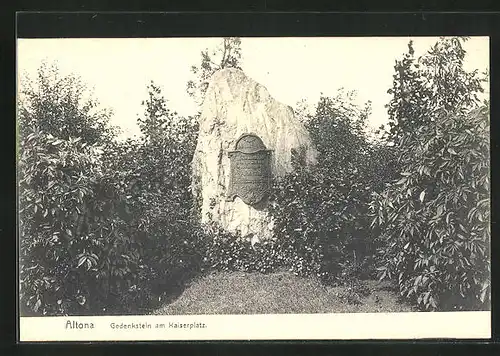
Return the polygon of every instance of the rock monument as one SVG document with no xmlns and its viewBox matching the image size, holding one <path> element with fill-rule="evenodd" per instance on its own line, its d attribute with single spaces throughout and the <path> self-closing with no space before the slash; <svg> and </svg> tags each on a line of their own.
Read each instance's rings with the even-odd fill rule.
<svg viewBox="0 0 500 356">
<path fill-rule="evenodd" d="M 304 152 L 304 165 L 314 164 L 316 160 L 316 151 L 312 145 L 308 132 L 302 124 L 294 115 L 292 108 L 276 101 L 269 93 L 266 88 L 245 75 L 241 70 L 229 68 L 218 71 L 214 74 L 208 87 L 202 108 L 198 141 L 193 160 L 193 192 L 200 205 L 202 223 L 214 222 L 227 231 L 240 234 L 254 242 L 272 237 L 273 231 L 273 221 L 267 210 L 269 190 L 274 179 L 281 177 L 292 170 L 292 151 Z"/>
</svg>

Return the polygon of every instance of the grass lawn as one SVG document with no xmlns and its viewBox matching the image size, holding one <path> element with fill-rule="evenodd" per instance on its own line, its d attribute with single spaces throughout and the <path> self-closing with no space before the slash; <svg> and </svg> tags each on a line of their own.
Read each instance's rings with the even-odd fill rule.
<svg viewBox="0 0 500 356">
<path fill-rule="evenodd" d="M 397 294 L 388 283 L 380 283 L 376 281 L 361 281 L 362 288 L 336 287 L 325 287 L 316 280 L 298 277 L 288 272 L 278 272 L 270 274 L 235 272 L 215 272 L 192 281 L 177 299 L 153 311 L 152 315 L 211 314 L 266 314 L 289 313 L 342 313 L 365 312 L 404 312 L 415 311 L 412 307 L 399 301 Z"/>
</svg>

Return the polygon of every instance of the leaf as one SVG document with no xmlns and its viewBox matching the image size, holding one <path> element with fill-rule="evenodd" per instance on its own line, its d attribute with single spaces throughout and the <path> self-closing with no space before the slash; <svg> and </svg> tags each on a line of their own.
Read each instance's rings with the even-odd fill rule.
<svg viewBox="0 0 500 356">
<path fill-rule="evenodd" d="M 396 185 L 400 185 L 406 182 L 407 178 L 405 177 L 402 178 L 395 183 Z"/>
<path fill-rule="evenodd" d="M 425 306 L 426 304 L 427 306 L 428 302 L 430 296 L 430 292 L 426 292 L 424 295 L 423 302 Z"/>
<path fill-rule="evenodd" d="M 80 258 L 78 263 L 77 267 L 79 267 L 84 263 L 86 262 L 87 258 L 84 256 Z"/>
<path fill-rule="evenodd" d="M 37 299 L 37 301 L 34 306 L 34 311 L 37 312 L 41 305 L 41 300 L 39 299 Z"/>
<path fill-rule="evenodd" d="M 437 207 L 436 217 L 440 217 L 442 215 L 444 211 L 444 207 L 441 205 Z"/>
<path fill-rule="evenodd" d="M 420 202 L 423 202 L 426 192 L 425 194 L 425 190 L 423 190 L 420 194 L 419 198 Z"/>
<path fill-rule="evenodd" d="M 430 295 L 429 300 L 430 304 L 435 308 L 437 308 L 437 304 L 435 299 L 431 296 Z"/>
<path fill-rule="evenodd" d="M 481 302 L 484 303 L 486 301 L 486 297 L 488 292 L 488 288 L 489 286 L 488 282 L 485 282 L 483 285 L 483 286 L 480 297 Z"/>
</svg>

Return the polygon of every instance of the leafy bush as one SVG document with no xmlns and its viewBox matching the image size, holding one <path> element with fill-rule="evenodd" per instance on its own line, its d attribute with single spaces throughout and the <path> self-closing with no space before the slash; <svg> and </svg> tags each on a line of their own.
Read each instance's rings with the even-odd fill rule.
<svg viewBox="0 0 500 356">
<path fill-rule="evenodd" d="M 303 242 L 309 241 L 293 241 L 289 239 L 273 239 L 252 243 L 251 239 L 232 234 L 212 224 L 212 226 L 204 227 L 201 239 L 197 240 L 203 252 L 203 259 L 202 270 L 253 272 L 268 273 L 285 270 L 289 271 L 297 275 L 308 276 L 316 278 L 320 277 L 321 259 L 322 255 Z"/>
<path fill-rule="evenodd" d="M 376 196 L 373 207 L 375 215 L 374 223 L 383 229 L 381 239 L 385 240 L 385 246 L 381 251 L 380 277 L 397 279 L 402 294 L 415 300 L 426 309 L 465 309 L 476 308 L 489 304 L 489 243 L 490 239 L 489 220 L 489 129 L 488 108 L 484 107 L 469 114 L 457 113 L 437 118 L 435 126 L 424 126 L 418 131 L 423 141 L 415 141 L 406 147 L 408 156 L 402 178 L 381 194 Z"/>
<path fill-rule="evenodd" d="M 114 144 L 109 147 L 104 164 L 110 172 L 115 174 L 115 189 L 120 190 L 125 197 L 128 211 L 128 233 L 139 238 L 142 244 L 140 249 L 141 263 L 145 266 L 139 282 L 144 290 L 144 300 L 152 301 L 156 297 L 187 278 L 200 269 L 201 257 L 200 244 L 195 241 L 199 235 L 197 224 L 192 220 L 194 204 L 190 187 L 191 183 L 190 161 L 194 152 L 197 135 L 197 122 L 192 118 L 184 118 L 169 109 L 159 87 L 152 83 L 148 86 L 149 98 L 143 102 L 145 110 L 143 117 L 139 118 L 139 126 L 143 134 L 137 139 Z M 125 294 L 122 298 L 128 298 L 129 294 Z"/>
<path fill-rule="evenodd" d="M 39 68 L 35 80 L 26 76 L 21 82 L 21 89 L 19 95 L 19 112 L 21 129 L 19 134 L 27 136 L 31 129 L 36 127 L 38 131 L 50 134 L 61 139 L 78 138 L 89 144 L 104 144 L 111 141 L 116 133 L 116 129 L 108 124 L 112 113 L 111 111 L 100 107 L 98 101 L 93 97 L 92 93 L 76 75 L 61 75 L 56 64 L 50 64 L 43 62 Z"/>
<path fill-rule="evenodd" d="M 488 308 L 490 284 L 489 249 L 490 234 L 489 225 L 489 105 L 478 107 L 477 93 L 481 91 L 480 80 L 476 72 L 470 73 L 464 71 L 462 65 L 465 54 L 458 39 L 442 39 L 422 58 L 415 61 L 410 43 L 410 53 L 396 65 L 397 74 L 392 91 L 394 97 L 389 106 L 392 122 L 389 137 L 395 145 L 401 173 L 397 181 L 390 185 L 381 194 L 375 194 L 371 207 L 374 218 L 373 224 L 380 237 L 381 245 L 378 270 L 380 278 L 396 279 L 402 295 L 412 300 L 425 310 L 452 310 Z"/>
<path fill-rule="evenodd" d="M 365 134 L 365 120 L 370 111 L 369 103 L 362 109 L 353 103 L 354 94 L 341 91 L 335 98 L 321 97 L 317 105 L 315 113 L 304 118 L 312 139 L 318 151 L 318 164 L 314 167 L 305 167 L 301 152 L 294 152 L 294 171 L 275 183 L 273 196 L 274 205 L 270 208 L 276 222 L 275 226 L 278 242 L 293 252 L 291 258 L 300 258 L 301 263 L 294 265 L 298 274 L 313 275 L 319 277 L 326 282 L 341 282 L 351 279 L 355 276 L 369 277 L 371 273 L 369 262 L 372 251 L 369 221 L 366 217 L 371 192 L 382 187 L 390 171 L 384 163 L 384 152 L 377 146 L 370 143 Z"/>
<path fill-rule="evenodd" d="M 66 313 L 71 310 L 85 312 L 93 298 L 98 300 L 98 295 L 91 293 L 92 288 L 96 286 L 96 279 L 104 261 L 103 247 L 108 245 L 109 235 L 113 233 L 113 221 L 109 224 L 101 224 L 99 220 L 104 218 L 103 214 L 95 214 L 96 211 L 112 209 L 113 201 L 96 199 L 98 191 L 105 190 L 104 178 L 99 163 L 99 154 L 94 147 L 82 143 L 80 139 L 63 140 L 42 132 L 33 132 L 21 140 L 22 151 L 19 166 L 21 172 L 20 185 L 20 198 L 21 306 L 43 314 Z"/>
<path fill-rule="evenodd" d="M 114 188 L 114 173 L 103 169 L 102 154 L 114 131 L 108 124 L 108 112 L 97 109 L 97 103 L 91 99 L 84 99 L 85 87 L 73 76 L 61 77 L 55 67 L 44 66 L 40 68 L 38 81 L 24 85 L 19 113 L 20 128 L 19 187 L 20 198 L 21 308 L 26 313 L 51 314 L 82 314 L 99 312 L 108 305 L 112 295 L 120 295 L 131 287 L 139 271 L 139 257 L 136 251 L 138 242 L 127 232 L 126 207 L 119 191 Z"/>
<path fill-rule="evenodd" d="M 202 270 L 258 272 L 266 273 L 273 271 L 279 264 L 273 253 L 270 242 L 253 244 L 248 238 L 245 239 L 238 235 L 230 233 L 226 231 L 214 224 L 203 227 L 202 239 L 198 240 L 203 252 L 203 265 Z"/>
<path fill-rule="evenodd" d="M 106 125 L 108 116 L 94 117 L 84 108 L 92 106 L 80 96 L 81 90 L 72 87 L 77 81 L 59 78 L 57 73 L 43 66 L 36 84 L 40 89 L 35 91 L 28 85 L 20 104 L 21 154 L 19 158 L 21 269 L 21 303 L 24 313 L 47 314 L 128 313 L 150 305 L 172 280 L 178 280 L 190 270 L 198 268 L 199 251 L 194 250 L 189 237 L 196 231 L 189 219 L 192 203 L 190 184 L 189 163 L 194 147 L 196 127 L 191 121 L 180 118 L 166 109 L 158 88 L 152 85 L 150 99 L 146 103 L 146 117 L 140 122 L 144 135 L 140 140 L 130 140 L 121 143 L 110 139 L 114 131 Z M 90 121 L 90 127 L 102 131 L 82 130 Z M 47 125 L 46 118 L 59 120 L 52 125 Z"/>
</svg>

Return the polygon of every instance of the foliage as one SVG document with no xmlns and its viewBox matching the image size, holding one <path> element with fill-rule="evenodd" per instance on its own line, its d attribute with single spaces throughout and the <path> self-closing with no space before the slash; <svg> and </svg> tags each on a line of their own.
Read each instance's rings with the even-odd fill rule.
<svg viewBox="0 0 500 356">
<path fill-rule="evenodd" d="M 109 125 L 110 110 L 103 110 L 76 76 L 61 76 L 56 66 L 42 65 L 35 80 L 22 82 L 18 114 L 19 125 L 20 289 L 23 314 L 54 315 L 112 313 L 132 313 L 155 307 L 162 295 L 198 272 L 215 269 L 224 271 L 269 272 L 284 269 L 300 275 L 347 286 L 341 299 L 356 304 L 365 296 L 366 288 L 355 280 L 371 277 L 376 262 L 379 277 L 396 280 L 401 294 L 427 310 L 484 309 L 490 304 L 489 259 L 489 104 L 479 105 L 482 77 L 463 69 L 464 52 L 461 39 L 441 39 L 425 56 L 415 59 L 411 41 L 408 54 L 396 64 L 389 113 L 389 128 L 383 142 L 371 141 L 365 133 L 371 103 L 361 107 L 355 103 L 355 93 L 342 90 L 334 97 L 321 96 L 312 114 L 304 101 L 298 111 L 318 152 L 317 164 L 306 168 L 302 150 L 293 151 L 294 171 L 274 182 L 270 211 L 275 221 L 276 238 L 258 243 L 227 233 L 215 226 L 198 226 L 191 182 L 191 163 L 199 129 L 196 117 L 183 117 L 171 110 L 159 87 L 151 81 L 148 98 L 143 102 L 144 113 L 138 120 L 142 136 L 121 142 L 115 139 L 116 130 Z M 188 83 L 188 91 L 200 105 L 210 77 L 217 69 L 241 66 L 240 39 L 226 37 L 218 50 L 202 52 L 201 66 L 191 68 L 196 78 Z"/>
<path fill-rule="evenodd" d="M 152 81 L 148 86 L 148 100 L 141 102 L 145 108 L 144 117 L 137 120 L 143 136 L 143 140 L 149 144 L 155 144 L 157 140 L 168 140 L 169 146 L 177 146 L 186 151 L 186 158 L 190 159 L 195 147 L 197 138 L 198 125 L 195 119 L 191 116 L 186 118 L 179 116 L 177 112 L 170 110 L 167 106 L 167 101 L 161 92 L 161 88 Z"/>
<path fill-rule="evenodd" d="M 85 201 L 92 190 L 92 177 L 88 177 L 97 170 L 95 152 L 73 139 L 69 141 L 58 139 L 49 134 L 41 133 L 30 133 L 27 137 L 23 137 L 21 144 L 23 149 L 19 164 L 23 174 L 20 180 L 20 233 L 21 269 L 20 273 L 21 285 L 21 305 L 43 314 L 63 311 L 68 303 L 76 303 L 86 297 L 81 289 L 66 291 L 63 285 L 66 280 L 81 278 L 85 271 L 94 267 L 98 262 L 95 247 L 85 243 L 86 236 L 80 236 L 81 224 L 78 213 L 86 209 Z M 24 149 L 30 145 L 32 150 Z M 66 199 L 74 191 L 72 196 Z"/>
<path fill-rule="evenodd" d="M 208 48 L 201 52 L 201 62 L 199 66 L 192 66 L 191 71 L 196 78 L 188 81 L 186 90 L 189 95 L 194 98 L 195 102 L 199 105 L 201 105 L 204 99 L 205 94 L 208 88 L 209 80 L 216 71 L 226 68 L 234 68 L 241 69 L 240 63 L 241 59 L 241 40 L 237 37 L 226 37 L 218 47 L 212 50 L 210 54 Z"/>
<path fill-rule="evenodd" d="M 371 192 L 381 186 L 389 171 L 381 161 L 384 157 L 382 150 L 368 142 L 364 132 L 366 118 L 370 111 L 370 103 L 360 109 L 354 102 L 354 93 L 341 91 L 334 97 L 320 97 L 315 113 L 304 119 L 314 144 L 318 151 L 318 161 L 315 167 L 305 167 L 301 152 L 295 152 L 294 161 L 294 171 L 275 183 L 273 196 L 275 203 L 271 210 L 276 221 L 275 230 L 278 236 L 278 240 L 303 261 L 297 269 L 297 273 L 317 276 L 326 282 L 338 282 L 358 276 L 367 276 L 371 273 L 368 264 L 371 254 L 369 221 L 366 217 Z"/>
<path fill-rule="evenodd" d="M 441 39 L 427 54 L 417 60 L 413 58 L 410 43 L 410 53 L 401 61 L 396 63 L 396 77 L 389 107 L 392 123 L 388 138 L 394 142 L 399 164 L 402 170 L 397 180 L 379 194 L 375 194 L 371 207 L 374 217 L 373 226 L 380 235 L 379 277 L 397 280 L 401 294 L 417 303 L 422 309 L 435 310 L 475 309 L 489 306 L 489 243 L 490 239 L 489 220 L 489 105 L 479 107 L 480 79 L 476 72 L 468 73 L 463 68 L 464 51 L 461 46 L 461 39 Z"/>
<path fill-rule="evenodd" d="M 315 256 L 320 257 L 308 246 L 300 243 L 301 241 L 294 243 L 290 241 L 282 239 L 273 239 L 252 243 L 251 238 L 242 238 L 241 236 L 229 233 L 214 225 L 207 227 L 204 233 L 202 243 L 204 253 L 203 264 L 203 270 L 231 271 L 268 273 L 283 270 L 287 270 L 297 275 L 318 277 L 316 266 L 314 262 L 319 263 L 319 260 L 309 257 Z"/>
<path fill-rule="evenodd" d="M 196 138 L 196 123 L 190 118 L 185 119 L 168 110 L 159 88 L 151 83 L 149 100 L 145 102 L 146 114 L 139 122 L 143 135 L 140 139 L 121 142 L 110 139 L 112 132 L 107 125 L 107 116 L 100 117 L 99 125 L 91 126 L 104 128 L 101 132 L 79 129 L 93 120 L 86 111 L 81 112 L 82 100 L 77 89 L 71 87 L 77 81 L 58 77 L 58 73 L 49 72 L 48 76 L 40 79 L 47 93 L 67 93 L 68 98 L 61 102 L 56 95 L 29 96 L 20 104 L 21 154 L 19 162 L 21 222 L 20 232 L 21 250 L 21 303 L 25 313 L 49 314 L 124 313 L 133 312 L 154 302 L 155 292 L 193 267 L 199 254 L 188 241 L 195 228 L 189 219 L 191 210 L 190 175 L 189 166 Z M 46 125 L 45 118 L 54 118 L 61 115 L 53 126 Z M 68 136 L 70 131 L 58 130 L 58 126 L 65 127 L 78 137 Z M 61 137 L 42 130 L 49 129 Z"/>
<path fill-rule="evenodd" d="M 464 70 L 463 63 L 466 53 L 461 44 L 467 38 L 450 38 L 440 40 L 423 56 L 415 59 L 412 41 L 408 44 L 409 50 L 400 61 L 396 61 L 393 87 L 387 92 L 393 96 L 388 106 L 389 120 L 389 126 L 388 139 L 396 144 L 404 145 L 403 136 L 406 140 L 415 139 L 415 130 L 424 125 L 431 124 L 435 120 L 434 113 L 437 108 L 441 108 L 449 112 L 461 107 L 472 107 L 479 101 L 478 94 L 484 92 L 481 83 L 484 79 L 478 75 L 478 70 L 468 72 Z"/>
<path fill-rule="evenodd" d="M 113 293 L 120 294 L 136 274 L 138 259 L 133 247 L 136 242 L 126 232 L 126 207 L 122 198 L 113 186 L 113 176 L 102 167 L 102 154 L 114 131 L 108 124 L 108 115 L 103 111 L 91 112 L 89 108 L 96 105 L 93 99 L 84 99 L 81 93 L 86 89 L 74 76 L 60 77 L 56 67 L 42 66 L 35 84 L 40 90 L 34 91 L 28 86 L 19 107 L 20 143 L 21 153 L 18 164 L 19 171 L 20 221 L 21 309 L 28 313 L 48 314 L 89 313 L 104 307 L 107 296 Z"/>
<path fill-rule="evenodd" d="M 190 163 L 193 155 L 197 136 L 197 123 L 192 117 L 184 118 L 169 109 L 166 100 L 161 93 L 161 88 L 151 82 L 148 87 L 149 97 L 143 104 L 145 111 L 143 116 L 138 121 L 142 134 L 139 139 L 118 143 L 108 150 L 104 164 L 110 172 L 116 172 L 115 185 L 126 197 L 127 207 L 129 211 L 128 232 L 133 235 L 139 236 L 142 242 L 141 261 L 147 267 L 140 281 L 144 288 L 150 288 L 149 294 L 167 292 L 169 285 L 176 281 L 180 281 L 187 272 L 198 268 L 201 252 L 197 250 L 199 244 L 195 243 L 197 233 L 196 226 L 191 219 L 193 206 L 193 201 L 190 187 L 191 181 Z M 144 294 L 143 299 L 149 298 Z"/>
<path fill-rule="evenodd" d="M 55 62 L 50 65 L 44 62 L 38 69 L 36 81 L 26 77 L 22 83 L 20 92 L 19 119 L 23 130 L 21 134 L 26 136 L 30 131 L 35 129 L 61 139 L 78 138 L 89 144 L 102 144 L 111 141 L 117 129 L 110 126 L 109 122 L 111 111 L 99 107 L 99 103 L 92 96 L 92 92 L 82 83 L 80 78 L 74 75 L 62 76 Z"/>
<path fill-rule="evenodd" d="M 260 272 L 264 273 L 272 271 L 279 265 L 277 259 L 273 258 L 273 250 L 269 242 L 253 244 L 249 238 L 243 238 L 238 235 L 229 233 L 216 225 L 212 224 L 204 227 L 203 239 L 201 241 L 204 254 L 203 261 L 203 270 L 233 271 L 252 272 Z"/>
</svg>

